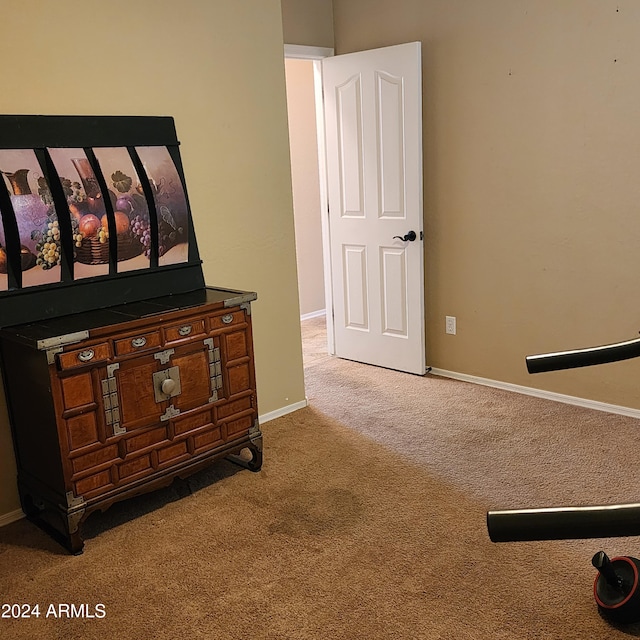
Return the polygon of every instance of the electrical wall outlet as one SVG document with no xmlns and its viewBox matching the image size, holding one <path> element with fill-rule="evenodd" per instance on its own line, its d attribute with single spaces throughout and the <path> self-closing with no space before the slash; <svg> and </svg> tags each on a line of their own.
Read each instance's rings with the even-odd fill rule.
<svg viewBox="0 0 640 640">
<path fill-rule="evenodd" d="M 452 316 L 445 316 L 445 330 L 446 334 L 456 335 L 456 317 Z"/>
</svg>

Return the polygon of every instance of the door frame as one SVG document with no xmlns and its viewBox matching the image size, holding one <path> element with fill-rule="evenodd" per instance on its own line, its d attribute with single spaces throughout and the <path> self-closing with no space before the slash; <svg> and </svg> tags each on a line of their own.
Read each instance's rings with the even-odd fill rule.
<svg viewBox="0 0 640 640">
<path fill-rule="evenodd" d="M 324 104 L 322 86 L 322 59 L 334 56 L 334 49 L 330 48 L 284 44 L 284 58 L 309 60 L 313 62 L 316 123 L 318 155 L 320 203 L 323 260 L 323 266 L 327 336 L 327 348 L 329 354 L 335 355 L 335 344 L 333 314 L 333 297 L 331 283 L 330 237 L 326 148 L 325 141 L 324 112 Z"/>
</svg>

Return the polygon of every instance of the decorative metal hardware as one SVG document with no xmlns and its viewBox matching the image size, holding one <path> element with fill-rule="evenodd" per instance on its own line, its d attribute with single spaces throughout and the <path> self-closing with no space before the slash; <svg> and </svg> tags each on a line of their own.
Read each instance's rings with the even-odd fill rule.
<svg viewBox="0 0 640 640">
<path fill-rule="evenodd" d="M 158 360 L 162 364 L 167 364 L 173 354 L 174 354 L 175 350 L 171 348 L 154 354 L 154 358 Z"/>
<path fill-rule="evenodd" d="M 165 402 L 168 398 L 180 395 L 181 391 L 180 371 L 178 365 L 153 373 L 153 384 L 155 399 L 156 403 Z"/>
<path fill-rule="evenodd" d="M 147 341 L 146 337 L 142 336 L 140 337 L 136 337 L 131 340 L 131 345 L 135 348 L 140 348 L 145 346 L 147 342 Z"/>
<path fill-rule="evenodd" d="M 68 528 L 70 534 L 74 533 L 78 531 L 79 525 L 85 513 L 85 509 L 83 508 L 67 515 Z"/>
<path fill-rule="evenodd" d="M 72 491 L 66 492 L 67 509 L 72 511 L 67 513 L 67 520 L 69 533 L 74 533 L 78 530 L 80 522 L 84 516 L 85 512 L 85 501 L 82 496 L 76 497 Z"/>
<path fill-rule="evenodd" d="M 43 339 L 37 341 L 37 350 L 48 350 L 53 347 L 57 347 L 77 343 L 89 338 L 89 331 L 87 330 L 77 332 Z"/>
<path fill-rule="evenodd" d="M 260 429 L 259 422 L 258 418 L 256 418 L 252 427 L 250 427 L 248 431 L 248 435 L 250 440 L 256 447 L 258 451 L 262 451 L 262 434 Z"/>
<path fill-rule="evenodd" d="M 235 297 L 226 299 L 224 302 L 224 307 L 228 308 L 236 306 L 240 306 L 242 307 L 245 303 L 249 303 L 257 299 L 257 294 L 253 292 L 249 292 L 245 293 L 237 292 L 237 293 L 241 294 Z"/>
<path fill-rule="evenodd" d="M 178 329 L 178 333 L 179 335 L 184 337 L 190 335 L 192 331 L 192 325 L 183 325 Z"/>
<path fill-rule="evenodd" d="M 249 302 L 245 302 L 240 305 L 240 306 L 245 312 L 247 316 L 250 316 L 251 314 L 251 303 Z"/>
<path fill-rule="evenodd" d="M 176 408 L 172 405 L 169 405 L 166 410 L 165 412 L 160 418 L 161 421 L 166 421 L 180 414 L 180 410 Z"/>
<path fill-rule="evenodd" d="M 55 363 L 55 355 L 64 351 L 62 346 L 58 347 L 51 348 L 46 351 L 47 359 L 48 364 L 50 365 Z"/>
<path fill-rule="evenodd" d="M 72 491 L 68 491 L 66 495 L 67 506 L 69 509 L 84 505 L 85 501 L 82 496 L 76 497 Z"/>
<path fill-rule="evenodd" d="M 223 388 L 223 383 L 220 347 L 214 347 L 214 342 L 213 338 L 208 338 L 203 341 L 208 348 L 208 353 L 210 380 L 210 387 L 212 394 L 208 401 L 211 403 L 218 400 L 218 390 Z"/>
<path fill-rule="evenodd" d="M 231 314 L 225 314 L 221 319 L 223 323 L 228 324 L 232 323 L 233 321 L 233 315 Z"/>
<path fill-rule="evenodd" d="M 117 386 L 117 381 L 115 377 L 115 372 L 119 367 L 119 363 L 115 363 L 107 366 L 107 378 L 101 380 L 102 389 L 103 405 L 105 413 L 105 418 L 107 426 L 111 426 L 115 435 L 126 433 L 126 429 L 120 426 L 120 419 L 119 400 Z"/>
<path fill-rule="evenodd" d="M 92 349 L 88 349 L 83 351 L 78 354 L 78 359 L 83 362 L 87 362 L 94 358 L 96 352 Z"/>
<path fill-rule="evenodd" d="M 116 370 L 119 369 L 119 363 L 114 363 L 107 366 L 107 372 L 108 376 L 113 377 L 114 377 L 115 373 Z"/>
</svg>

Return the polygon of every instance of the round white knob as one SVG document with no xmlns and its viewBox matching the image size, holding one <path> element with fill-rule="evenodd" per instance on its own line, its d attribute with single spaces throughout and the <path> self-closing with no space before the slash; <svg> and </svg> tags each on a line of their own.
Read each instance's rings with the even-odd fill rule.
<svg viewBox="0 0 640 640">
<path fill-rule="evenodd" d="M 170 395 L 174 390 L 176 386 L 176 382 L 172 379 L 170 378 L 166 378 L 162 383 L 161 388 L 163 393 L 167 395 Z"/>
</svg>

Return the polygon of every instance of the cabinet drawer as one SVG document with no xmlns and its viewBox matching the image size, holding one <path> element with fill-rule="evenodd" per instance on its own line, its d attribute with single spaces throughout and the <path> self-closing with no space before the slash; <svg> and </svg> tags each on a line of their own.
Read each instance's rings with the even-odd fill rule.
<svg viewBox="0 0 640 640">
<path fill-rule="evenodd" d="M 182 460 L 188 459 L 191 455 L 188 449 L 187 441 L 183 441 L 158 449 L 156 452 L 159 467 L 169 464 L 174 464 Z"/>
<path fill-rule="evenodd" d="M 224 440 L 220 426 L 218 426 L 198 434 L 193 437 L 193 441 L 194 453 L 198 454 L 206 450 L 214 448 L 224 443 Z"/>
<path fill-rule="evenodd" d="M 104 446 L 90 453 L 79 456 L 72 459 L 72 467 L 74 474 L 79 474 L 79 473 L 99 466 L 103 464 L 110 463 L 118 458 L 119 453 L 117 445 Z"/>
<path fill-rule="evenodd" d="M 218 407 L 217 408 L 217 418 L 220 420 L 224 419 L 239 413 L 244 413 L 248 410 L 252 410 L 253 406 L 252 396 L 249 395 L 236 401 L 227 402 Z"/>
<path fill-rule="evenodd" d="M 223 314 L 212 316 L 209 319 L 211 330 L 221 329 L 229 327 L 232 327 L 245 322 L 245 311 L 241 309 L 236 311 L 230 312 Z"/>
<path fill-rule="evenodd" d="M 95 363 L 109 359 L 111 356 L 111 350 L 108 343 L 102 343 L 89 346 L 57 355 L 59 365 L 62 370 Z"/>
<path fill-rule="evenodd" d="M 134 335 L 121 339 L 115 341 L 115 350 L 117 355 L 125 355 L 150 349 L 159 347 L 161 343 L 159 331 L 154 331 L 150 332 Z"/>
<path fill-rule="evenodd" d="M 199 319 L 183 321 L 182 323 L 166 327 L 165 330 L 165 342 L 168 343 L 183 340 L 187 338 L 191 338 L 205 333 L 204 320 L 200 318 Z"/>
</svg>

